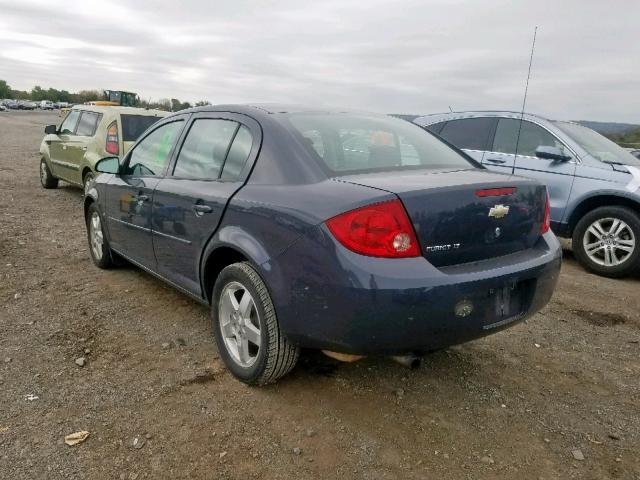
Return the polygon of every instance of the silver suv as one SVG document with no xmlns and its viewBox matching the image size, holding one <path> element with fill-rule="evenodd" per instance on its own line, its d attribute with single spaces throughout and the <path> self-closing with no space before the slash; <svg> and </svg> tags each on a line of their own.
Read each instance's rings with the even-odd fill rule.
<svg viewBox="0 0 640 480">
<path fill-rule="evenodd" d="M 604 276 L 619 277 L 640 270 L 640 160 L 621 147 L 594 131 L 576 123 L 549 120 L 535 115 L 521 113 L 492 111 L 488 112 L 460 112 L 430 115 L 414 118 L 413 122 L 440 136 L 448 142 L 461 149 L 488 169 L 537 179 L 547 185 L 550 197 L 552 227 L 557 235 L 571 238 L 575 256 L 588 270 Z"/>
</svg>

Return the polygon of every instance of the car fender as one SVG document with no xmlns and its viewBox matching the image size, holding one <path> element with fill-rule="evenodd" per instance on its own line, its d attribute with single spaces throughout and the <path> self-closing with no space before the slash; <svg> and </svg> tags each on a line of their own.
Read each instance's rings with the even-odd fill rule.
<svg viewBox="0 0 640 480">
<path fill-rule="evenodd" d="M 80 171 L 83 172 L 88 167 L 95 175 L 96 173 L 95 166 L 98 161 L 104 157 L 93 151 L 89 150 L 84 154 L 83 158 Z"/>
<path fill-rule="evenodd" d="M 640 210 L 640 196 L 637 192 L 631 192 L 627 190 L 617 189 L 603 189 L 601 190 L 591 191 L 575 198 L 572 198 L 566 209 L 565 216 L 565 225 L 572 226 L 580 219 L 575 217 L 576 214 L 584 214 L 583 210 L 586 204 L 593 202 L 599 198 L 607 198 L 606 204 L 612 204 L 611 200 L 616 198 L 621 200 L 622 205 L 633 204 Z"/>
<path fill-rule="evenodd" d="M 49 142 L 48 144 L 47 139 L 48 135 L 43 138 L 43 139 L 41 143 L 39 151 L 40 151 L 41 158 L 44 158 L 47 164 L 51 169 L 50 147 Z"/>
<path fill-rule="evenodd" d="M 241 227 L 234 225 L 226 225 L 217 231 L 209 241 L 202 255 L 200 265 L 201 272 L 203 271 L 207 261 L 211 254 L 217 249 L 227 247 L 236 250 L 252 262 L 256 266 L 261 265 L 269 260 L 269 256 L 266 249 L 258 239 L 257 239 L 246 230 Z"/>
</svg>

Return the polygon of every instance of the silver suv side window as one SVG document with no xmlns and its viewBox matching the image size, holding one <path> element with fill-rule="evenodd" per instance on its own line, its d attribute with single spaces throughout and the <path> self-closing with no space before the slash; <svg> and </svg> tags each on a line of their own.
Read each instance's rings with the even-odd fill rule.
<svg viewBox="0 0 640 480">
<path fill-rule="evenodd" d="M 560 141 L 545 129 L 529 121 L 522 121 L 522 126 L 520 132 L 520 138 L 518 143 L 518 131 L 520 127 L 520 120 L 509 118 L 501 118 L 498 122 L 494 139 L 492 151 L 509 154 L 515 154 L 517 145 L 517 154 L 521 156 L 528 156 L 535 157 L 535 151 L 540 146 L 548 146 L 557 147 L 563 149 L 564 147 Z"/>
<path fill-rule="evenodd" d="M 493 118 L 481 117 L 479 118 L 472 118 L 451 120 L 446 123 L 440 132 L 439 135 L 450 143 L 461 149 L 474 150 L 486 150 L 491 130 L 495 120 Z"/>
<path fill-rule="evenodd" d="M 167 165 L 169 161 L 169 156 L 183 125 L 183 121 L 181 120 L 162 125 L 147 136 L 139 143 L 135 147 L 130 154 L 129 159 L 123 173 L 124 175 L 145 176 L 160 176 L 164 174 Z"/>
</svg>

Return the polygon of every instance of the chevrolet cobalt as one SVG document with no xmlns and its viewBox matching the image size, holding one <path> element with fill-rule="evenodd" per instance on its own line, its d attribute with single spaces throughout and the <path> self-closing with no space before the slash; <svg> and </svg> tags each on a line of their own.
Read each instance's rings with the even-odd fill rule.
<svg viewBox="0 0 640 480">
<path fill-rule="evenodd" d="M 102 159 L 95 167 L 101 174 L 88 187 L 84 206 L 91 256 L 98 267 L 107 268 L 125 259 L 211 307 L 213 332 L 222 360 L 237 378 L 252 385 L 273 382 L 294 368 L 301 348 L 321 349 L 335 354 L 370 355 L 419 354 L 493 333 L 531 316 L 548 302 L 558 279 L 562 253 L 550 226 L 547 189 L 534 180 L 487 171 L 475 161 L 418 126 L 382 115 L 283 107 L 226 105 L 185 110 L 162 119 L 148 129 L 120 162 L 116 156 Z"/>
</svg>

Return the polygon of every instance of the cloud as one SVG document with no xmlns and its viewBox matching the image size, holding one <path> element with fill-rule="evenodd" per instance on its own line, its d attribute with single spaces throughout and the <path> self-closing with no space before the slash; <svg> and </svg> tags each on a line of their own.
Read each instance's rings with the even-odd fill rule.
<svg viewBox="0 0 640 480">
<path fill-rule="evenodd" d="M 616 120 L 640 123 L 636 99 L 640 58 L 637 26 L 628 20 L 640 16 L 640 3 L 585 2 L 580 0 L 521 2 L 503 0 L 471 1 L 390 1 L 386 0 L 264 1 L 124 1 L 105 2 L 68 0 L 61 5 L 39 0 L 0 1 L 0 76 L 15 88 L 30 89 L 36 84 L 72 90 L 104 88 L 135 90 L 144 98 L 172 97 L 192 101 L 206 98 L 216 103 L 261 101 L 332 105 L 383 112 L 429 113 L 454 109 L 520 109 L 534 25 L 539 25 L 527 110 L 556 118 Z"/>
</svg>

